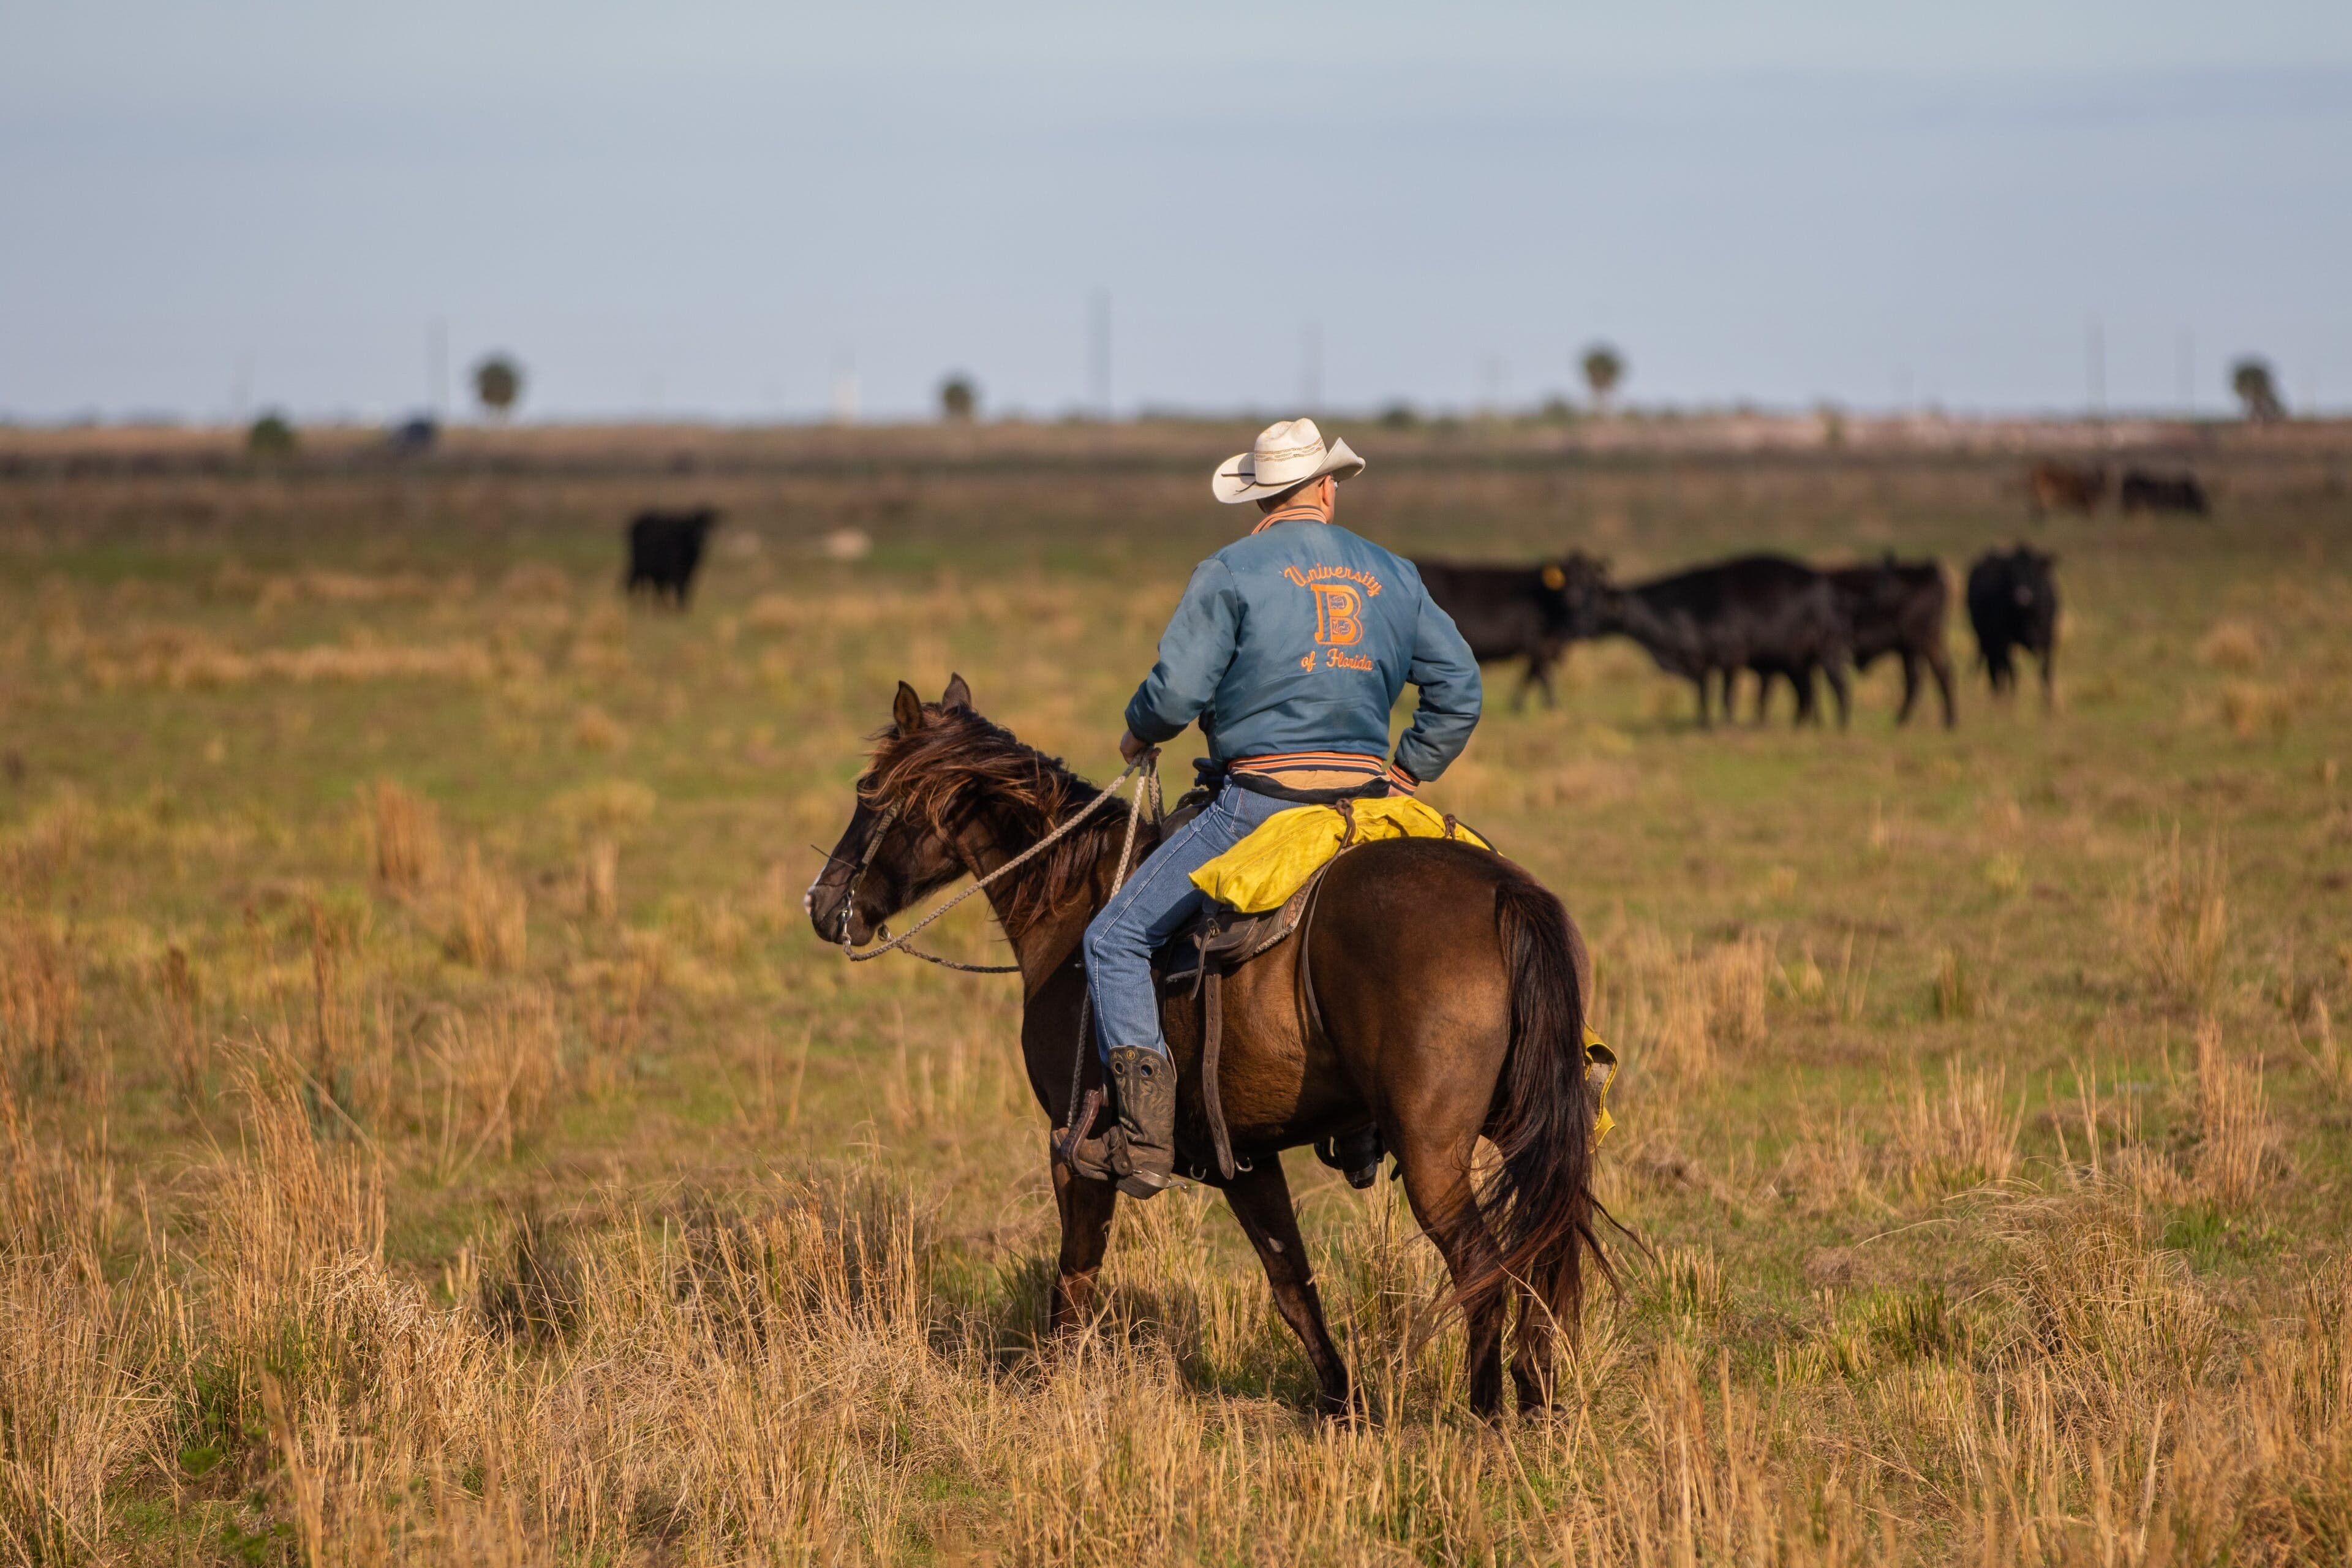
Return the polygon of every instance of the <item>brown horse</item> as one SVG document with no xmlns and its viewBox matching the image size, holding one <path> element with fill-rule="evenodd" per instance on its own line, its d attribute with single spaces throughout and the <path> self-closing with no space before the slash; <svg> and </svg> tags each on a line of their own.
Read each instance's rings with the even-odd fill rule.
<svg viewBox="0 0 2352 1568">
<path fill-rule="evenodd" d="M 1165 1003 L 1166 1029 L 1180 1075 L 1178 1165 L 1221 1187 L 1266 1271 L 1279 1310 L 1310 1356 L 1327 1414 L 1349 1408 L 1349 1374 L 1325 1323 L 1278 1152 L 1372 1124 L 1397 1158 L 1413 1214 L 1444 1256 L 1469 1331 L 1469 1403 L 1486 1415 L 1500 1403 L 1503 1322 L 1514 1297 L 1520 1302 L 1511 1370 L 1523 1410 L 1544 1406 L 1552 1392 L 1553 1327 L 1578 1331 L 1586 1254 L 1603 1270 L 1590 1184 L 1594 1112 L 1582 1046 L 1590 965 L 1582 940 L 1557 898 L 1501 856 L 1453 840 L 1373 841 L 1339 857 L 1326 877 L 1307 927 L 1225 981 L 1221 1094 L 1240 1173 L 1219 1181 L 1201 1092 L 1199 1006 L 1187 997 Z M 960 676 L 935 705 L 899 685 L 891 726 L 878 735 L 851 820 L 805 902 L 823 939 L 865 943 L 889 917 L 965 874 L 983 878 L 1037 843 L 1101 792 L 976 712 Z M 1110 805 L 987 890 L 994 914 L 1014 950 L 1025 994 L 1022 1044 L 1033 1091 L 1057 1128 L 1070 1117 L 1073 1053 L 1081 1047 L 1081 933 L 1111 891 L 1128 814 Z M 1050 1321 L 1057 1332 L 1089 1314 L 1118 1193 L 1052 1159 L 1063 1236 Z M 1473 1156 L 1482 1134 L 1494 1145 L 1484 1184 L 1474 1180 Z M 1102 1080 L 1090 1042 L 1082 1067 L 1088 1087 Z"/>
</svg>

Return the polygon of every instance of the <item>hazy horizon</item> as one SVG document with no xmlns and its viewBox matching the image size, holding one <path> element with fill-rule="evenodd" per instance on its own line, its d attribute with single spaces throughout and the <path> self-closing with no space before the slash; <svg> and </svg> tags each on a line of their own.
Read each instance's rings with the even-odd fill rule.
<svg viewBox="0 0 2352 1568">
<path fill-rule="evenodd" d="M 428 404 L 427 335 L 445 322 L 448 398 L 462 411 L 464 367 L 496 348 L 527 367 L 524 418 L 811 419 L 852 374 L 866 416 L 924 416 L 944 374 L 971 373 L 988 413 L 1054 417 L 1090 400 L 1089 301 L 1108 295 L 1114 411 L 1286 409 L 1309 395 L 1329 408 L 1527 406 L 1577 385 L 1572 360 L 1595 339 L 1623 352 L 1638 404 L 2077 412 L 2091 403 L 2097 333 L 2109 408 L 2147 412 L 2225 411 L 2227 361 L 2263 353 L 2292 407 L 2352 405 L 2352 309 L 2339 278 L 2352 242 L 2352 7 L 2275 0 L 2215 20 L 2192 5 L 1986 5 L 1965 16 L 1819 0 L 1761 16 L 1721 0 L 1609 16 L 1512 5 L 1441 15 L 1398 7 L 1206 8 L 1148 16 L 1030 5 L 988 15 L 916 5 L 807 14 L 708 4 L 658 16 L 608 5 L 467 9 L 436 0 L 362 16 L 238 0 L 201 12 L 125 0 L 15 7 L 0 19 L 0 176 L 14 199 L 0 252 L 0 417 L 219 417 L 265 407 L 375 421 Z"/>
</svg>

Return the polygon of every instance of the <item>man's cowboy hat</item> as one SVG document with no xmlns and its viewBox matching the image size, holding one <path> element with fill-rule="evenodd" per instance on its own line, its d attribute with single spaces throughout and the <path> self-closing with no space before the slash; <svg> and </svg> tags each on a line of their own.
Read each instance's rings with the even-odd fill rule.
<svg viewBox="0 0 2352 1568">
<path fill-rule="evenodd" d="M 1272 425 L 1259 434 L 1251 451 L 1241 453 L 1221 465 L 1213 477 L 1213 493 L 1219 501 L 1230 503 L 1266 499 L 1328 474 L 1342 481 L 1364 470 L 1365 463 L 1340 439 L 1327 445 L 1313 419 L 1303 418 Z"/>
</svg>

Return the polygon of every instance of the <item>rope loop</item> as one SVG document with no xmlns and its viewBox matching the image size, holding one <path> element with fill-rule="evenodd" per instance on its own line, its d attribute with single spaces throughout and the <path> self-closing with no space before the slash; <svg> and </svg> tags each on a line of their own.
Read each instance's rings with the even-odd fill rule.
<svg viewBox="0 0 2352 1568">
<path fill-rule="evenodd" d="M 912 938 L 958 907 L 1069 836 L 1115 797 L 1121 786 L 1134 780 L 1125 837 L 1112 889 L 1114 896 L 1129 874 L 1147 798 L 1156 825 L 1160 816 L 1160 793 L 1156 767 L 1159 749 L 1151 747 L 1127 766 L 1120 775 L 1087 805 L 1026 849 L 932 910 L 902 934 L 892 936 L 886 923 L 876 927 L 878 944 L 858 952 L 847 933 L 861 881 L 877 854 L 881 840 L 900 813 L 897 804 L 885 808 L 845 891 L 839 925 L 839 947 L 851 963 L 863 963 L 897 951 L 941 967 L 969 973 L 1019 973 L 1021 965 L 978 965 L 956 961 L 911 946 Z"/>
</svg>

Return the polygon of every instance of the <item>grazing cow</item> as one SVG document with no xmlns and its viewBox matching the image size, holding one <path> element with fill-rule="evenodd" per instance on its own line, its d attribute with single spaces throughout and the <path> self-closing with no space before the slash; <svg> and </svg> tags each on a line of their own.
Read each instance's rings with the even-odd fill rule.
<svg viewBox="0 0 2352 1568">
<path fill-rule="evenodd" d="M 2126 471 L 2120 483 L 2119 506 L 2126 514 L 2144 510 L 2154 512 L 2175 511 L 2201 516 L 2210 515 L 2207 495 L 2194 474 L 2159 475 L 2135 469 Z"/>
<path fill-rule="evenodd" d="M 2053 674 L 2059 600 L 2053 574 L 2058 556 L 2019 543 L 2011 552 L 1987 552 L 1971 566 L 1966 591 L 1969 614 L 1979 648 L 1979 661 L 1996 695 L 2012 692 L 2017 683 L 2011 650 L 2021 647 L 2038 658 L 2045 709 L 2053 703 Z"/>
<path fill-rule="evenodd" d="M 650 510 L 638 514 L 627 530 L 629 562 L 625 589 L 633 595 L 643 587 L 657 601 L 666 594 L 681 612 L 688 604 L 693 580 L 702 558 L 708 535 L 719 518 L 715 510 L 704 508 L 684 513 Z"/>
<path fill-rule="evenodd" d="M 2052 461 L 2037 461 L 2029 468 L 2028 482 L 2032 510 L 2037 517 L 2053 510 L 2071 510 L 2086 516 L 2094 513 L 2105 498 L 2108 481 L 2105 468 L 2096 466 L 2077 468 Z"/>
<path fill-rule="evenodd" d="M 1924 663 L 1937 682 L 1947 729 L 1956 724 L 1954 691 L 1946 639 L 1949 592 L 1941 563 L 1932 559 L 1904 563 L 1889 552 L 1880 563 L 1832 570 L 1826 574 L 1845 624 L 1849 649 L 1856 670 L 1864 670 L 1880 657 L 1893 653 L 1901 658 L 1904 679 L 1903 700 L 1895 722 L 1908 723 L 1919 689 L 1919 668 Z M 1797 685 L 1795 674 L 1777 668 L 1759 669 L 1757 721 L 1764 721 L 1773 677 L 1781 674 Z M 1799 689 L 1801 710 L 1808 693 Z"/>
<path fill-rule="evenodd" d="M 1415 563 L 1431 598 L 1451 616 L 1481 663 L 1525 657 L 1526 667 L 1513 700 L 1513 709 L 1523 709 L 1530 686 L 1540 685 L 1546 708 L 1555 705 L 1550 671 L 1571 638 L 1566 569 L 1558 562 L 1522 567 L 1422 561 Z"/>
<path fill-rule="evenodd" d="M 1836 698 L 1843 727 L 1849 710 L 1846 633 L 1829 583 L 1817 571 L 1785 557 L 1756 554 L 1621 588 L 1609 581 L 1607 563 L 1574 552 L 1563 562 L 1575 636 L 1624 635 L 1643 646 L 1660 668 L 1692 680 L 1697 691 L 1699 724 L 1709 724 L 1709 681 L 1719 677 L 1728 720 L 1733 682 L 1739 670 L 1769 667 L 1796 678 L 1801 698 L 1799 721 L 1814 717 L 1811 675 L 1817 668 L 1825 674 Z"/>
</svg>

